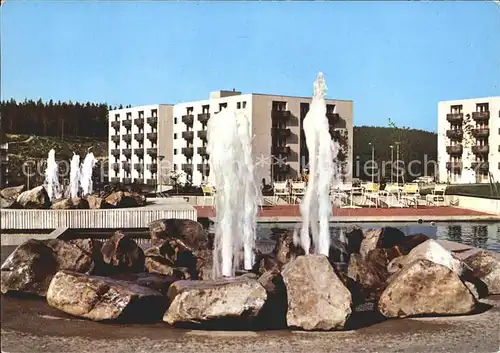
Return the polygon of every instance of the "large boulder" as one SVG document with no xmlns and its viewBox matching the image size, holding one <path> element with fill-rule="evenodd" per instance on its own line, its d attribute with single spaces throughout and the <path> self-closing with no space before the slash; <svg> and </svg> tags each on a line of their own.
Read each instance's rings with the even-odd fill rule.
<svg viewBox="0 0 500 353">
<path fill-rule="evenodd" d="M 384 316 L 392 318 L 425 315 L 456 315 L 472 313 L 476 306 L 476 300 L 474 296 L 456 273 L 443 265 L 424 259 L 419 259 L 406 266 L 391 279 L 387 287 L 382 294 L 378 303 L 378 309 Z"/>
<path fill-rule="evenodd" d="M 239 277 L 235 278 L 212 281 L 179 281 L 172 284 L 167 294 L 171 303 L 162 320 L 172 325 L 198 324 L 215 325 L 229 329 L 244 325 L 252 324 L 254 320 L 259 314 L 263 307 L 267 298 L 266 290 L 259 282 L 253 279 Z"/>
<path fill-rule="evenodd" d="M 343 329 L 351 313 L 352 298 L 351 294 L 336 274 L 327 257 L 320 255 L 308 255 L 298 257 L 283 267 L 282 275 L 286 288 L 288 304 L 287 323 L 288 327 L 296 327 L 308 330 L 322 330 Z"/>
<path fill-rule="evenodd" d="M 350 257 L 348 265 L 348 271 L 347 276 L 358 284 L 358 288 L 364 300 L 374 300 L 378 299 L 385 288 L 387 284 L 388 273 L 382 264 L 371 261 L 373 260 L 363 258 L 360 254 L 353 253 Z M 371 252 L 378 250 L 382 250 L 380 249 L 376 249 Z"/>
<path fill-rule="evenodd" d="M 188 247 L 180 240 L 175 238 L 172 238 L 159 245 L 151 247 L 145 252 L 146 260 L 146 267 L 149 272 L 160 273 L 166 275 L 178 276 L 178 273 L 183 273 L 181 279 L 188 279 L 190 278 L 197 279 L 197 259 L 192 250 Z M 180 268 L 180 272 L 176 270 Z"/>
<path fill-rule="evenodd" d="M 481 281 L 486 287 L 487 291 L 487 295 L 491 295 L 500 294 L 500 261 L 498 257 L 486 251 L 479 251 L 464 259 L 464 262 L 472 271 L 473 276 Z"/>
<path fill-rule="evenodd" d="M 196 252 L 196 267 L 197 279 L 202 280 L 212 280 L 216 278 L 214 278 L 213 259 L 213 250 L 200 250 Z"/>
<path fill-rule="evenodd" d="M 39 186 L 29 190 L 25 191 L 20 194 L 17 198 L 17 203 L 22 207 L 26 209 L 48 209 L 51 203 L 48 194 L 46 190 L 43 186 Z"/>
<path fill-rule="evenodd" d="M 364 237 L 364 235 L 363 231 L 361 228 L 357 226 L 353 226 L 348 228 L 345 233 L 345 237 L 347 241 L 347 244 L 346 249 L 348 254 L 359 253 L 360 251 L 362 241 Z"/>
<path fill-rule="evenodd" d="M 16 201 L 15 199 L 8 199 L 1 197 L 0 198 L 0 209 L 3 209 L 16 208 L 19 206 Z"/>
<path fill-rule="evenodd" d="M 359 253 L 365 258 L 368 252 L 377 248 L 389 248 L 393 247 L 403 240 L 405 236 L 403 232 L 396 228 L 390 227 L 384 227 L 379 229 L 373 229 L 369 230 L 365 233 L 364 237 L 361 242 L 360 247 Z"/>
<path fill-rule="evenodd" d="M 102 247 L 101 252 L 103 256 L 103 260 L 105 264 L 110 266 L 110 270 L 124 272 L 144 272 L 145 256 L 143 251 L 131 237 L 127 236 L 121 231 L 116 231 L 112 237 L 106 240 Z"/>
<path fill-rule="evenodd" d="M 162 295 L 167 296 L 169 287 L 171 286 L 171 284 L 179 280 L 179 278 L 155 273 L 149 273 L 146 272 L 142 273 L 121 273 L 114 275 L 110 276 L 111 279 L 132 282 L 138 285 L 153 289 L 161 293 Z"/>
<path fill-rule="evenodd" d="M 25 186 L 23 185 L 19 185 L 21 186 L 16 186 L 4 188 L 5 189 L 0 190 L 0 197 L 9 200 L 16 200 L 19 195 L 25 190 Z"/>
<path fill-rule="evenodd" d="M 60 271 L 53 277 L 47 292 L 47 302 L 50 306 L 72 315 L 98 321 L 112 320 L 142 322 L 159 320 L 166 306 L 164 298 L 159 291 L 142 286 L 130 281 L 117 280 L 105 277 L 93 276 L 67 271 Z"/>
<path fill-rule="evenodd" d="M 149 224 L 149 228 L 151 239 L 153 245 L 158 245 L 170 239 L 174 238 L 180 240 L 189 247 L 194 250 L 209 249 L 209 243 L 207 233 L 200 223 L 189 219 L 161 219 L 153 221 Z"/>
<path fill-rule="evenodd" d="M 146 197 L 143 195 L 135 192 L 123 191 L 118 191 L 110 193 L 105 199 L 105 202 L 113 207 L 121 208 L 130 207 L 138 207 L 146 205 Z"/>
<path fill-rule="evenodd" d="M 71 199 L 67 198 L 63 198 L 59 199 L 53 200 L 51 205 L 50 208 L 56 210 L 66 210 L 74 208 L 73 207 L 73 203 L 72 205 Z"/>
<path fill-rule="evenodd" d="M 86 199 L 88 203 L 89 209 L 105 209 L 110 207 L 110 206 L 105 200 L 105 198 L 101 197 L 98 195 L 96 195 L 91 194 L 86 196 Z"/>
<path fill-rule="evenodd" d="M 296 236 L 292 230 L 289 230 L 285 232 L 280 234 L 277 239 L 275 247 L 273 252 L 276 256 L 277 261 L 282 265 L 287 263 L 299 256 L 306 255 L 303 249 L 297 241 Z"/>
<path fill-rule="evenodd" d="M 16 292 L 23 292 L 35 294 L 41 296 L 45 296 L 50 282 L 57 271 L 62 270 L 69 270 L 84 273 L 91 273 L 94 269 L 95 263 L 91 255 L 84 251 L 79 247 L 73 244 L 58 239 L 44 240 L 39 240 L 31 239 L 18 246 L 1 266 L 1 293 Z"/>
<path fill-rule="evenodd" d="M 275 253 L 268 253 L 264 254 L 260 252 L 257 252 L 255 258 L 255 263 L 253 267 L 253 272 L 261 275 L 267 272 L 274 271 L 278 271 L 281 269 L 282 265 L 278 260 Z"/>
</svg>

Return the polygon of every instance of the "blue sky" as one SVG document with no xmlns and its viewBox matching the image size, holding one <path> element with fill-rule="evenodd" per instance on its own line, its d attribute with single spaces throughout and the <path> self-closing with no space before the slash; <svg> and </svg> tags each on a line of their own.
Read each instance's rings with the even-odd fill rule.
<svg viewBox="0 0 500 353">
<path fill-rule="evenodd" d="M 211 90 L 235 88 L 245 93 L 255 92 L 307 96 L 312 95 L 312 83 L 318 71 L 323 71 L 329 88 L 328 97 L 355 100 L 354 125 L 386 125 L 389 117 L 399 125 L 435 131 L 438 100 L 500 95 L 500 7 L 492 2 L 275 2 L 150 2 L 33 1 L 8 0 L 1 8 L 2 62 L 2 98 L 89 101 L 136 105 L 206 99 Z"/>
</svg>

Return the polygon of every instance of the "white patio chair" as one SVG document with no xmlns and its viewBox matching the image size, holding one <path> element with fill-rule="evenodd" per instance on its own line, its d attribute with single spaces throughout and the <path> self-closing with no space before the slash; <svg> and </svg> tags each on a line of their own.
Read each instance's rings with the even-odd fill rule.
<svg viewBox="0 0 500 353">
<path fill-rule="evenodd" d="M 291 196 L 293 199 L 296 204 L 298 200 L 305 195 L 306 186 L 306 182 L 302 181 L 300 182 L 291 182 Z"/>
<path fill-rule="evenodd" d="M 403 186 L 403 188 L 401 196 L 401 200 L 407 207 L 411 207 L 413 205 L 416 209 L 418 206 L 418 201 L 420 197 L 419 191 L 419 187 L 418 183 L 408 183 Z"/>
<path fill-rule="evenodd" d="M 400 189 L 397 183 L 388 183 L 383 190 L 379 192 L 380 197 L 382 201 L 386 204 L 388 208 L 395 207 L 405 207 L 404 203 L 400 201 L 400 193 L 399 191 Z"/>
<path fill-rule="evenodd" d="M 274 182 L 273 185 L 273 202 L 276 206 L 278 203 L 279 198 L 283 198 L 285 201 L 289 200 L 290 194 L 287 181 L 282 181 L 284 182 Z"/>
<path fill-rule="evenodd" d="M 426 201 L 427 205 L 444 206 L 445 204 L 445 193 L 447 186 L 446 184 L 435 184 L 434 188 L 431 193 L 431 194 L 426 195 Z"/>
<path fill-rule="evenodd" d="M 209 206 L 214 206 L 215 204 L 215 188 L 211 186 L 207 185 L 203 185 L 205 186 L 201 186 L 201 187 L 203 194 L 203 207 L 207 206 L 207 201 L 209 201 Z"/>
<path fill-rule="evenodd" d="M 380 202 L 380 185 L 376 183 L 373 183 L 369 182 L 371 183 L 366 183 L 366 184 L 363 190 L 363 196 L 364 200 L 363 204 L 368 206 L 370 207 L 374 204 L 378 209 Z M 369 203 L 366 202 L 369 201 Z"/>
</svg>

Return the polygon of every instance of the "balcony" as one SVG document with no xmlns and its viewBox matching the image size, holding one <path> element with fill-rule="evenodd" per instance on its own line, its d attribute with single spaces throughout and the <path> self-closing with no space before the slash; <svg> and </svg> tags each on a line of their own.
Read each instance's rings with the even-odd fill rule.
<svg viewBox="0 0 500 353">
<path fill-rule="evenodd" d="M 118 177 L 112 177 L 109 179 L 111 183 L 118 183 L 120 182 L 120 178 Z"/>
<path fill-rule="evenodd" d="M 475 170 L 485 171 L 489 171 L 489 162 L 472 162 L 471 164 L 471 168 Z"/>
<path fill-rule="evenodd" d="M 157 164 L 155 163 L 151 163 L 153 164 L 149 164 L 148 163 L 147 168 L 151 173 L 156 173 L 157 171 Z"/>
<path fill-rule="evenodd" d="M 326 113 L 326 116 L 330 125 L 337 124 L 340 119 L 340 115 L 337 113 Z"/>
<path fill-rule="evenodd" d="M 447 121 L 452 124 L 461 124 L 463 121 L 463 113 L 449 113 L 451 114 L 447 114 L 446 117 Z"/>
<path fill-rule="evenodd" d="M 137 171 L 142 172 L 144 169 L 144 164 L 142 163 L 135 163 L 134 165 L 134 169 Z"/>
<path fill-rule="evenodd" d="M 194 148 L 192 147 L 185 147 L 183 148 L 182 149 L 182 154 L 186 156 L 188 158 L 192 158 L 194 152 Z"/>
<path fill-rule="evenodd" d="M 198 120 L 201 124 L 206 125 L 208 122 L 210 118 L 210 114 L 208 113 L 200 113 L 202 114 L 198 114 Z"/>
<path fill-rule="evenodd" d="M 481 155 L 482 154 L 488 154 L 489 152 L 489 145 L 485 145 L 481 146 L 479 145 L 475 145 L 477 146 L 472 146 L 472 153 Z"/>
<path fill-rule="evenodd" d="M 122 121 L 122 125 L 126 127 L 126 128 L 130 128 L 132 124 L 132 120 L 131 119 L 127 119 Z"/>
<path fill-rule="evenodd" d="M 208 164 L 199 163 L 198 165 L 197 163 L 197 170 L 201 173 L 206 176 L 208 176 L 210 172 L 210 165 Z"/>
<path fill-rule="evenodd" d="M 289 155 L 290 153 L 290 147 L 286 146 L 277 146 L 273 148 L 273 154 L 276 155 Z"/>
<path fill-rule="evenodd" d="M 128 143 L 130 143 L 132 138 L 132 135 L 130 134 L 126 134 L 122 135 L 123 140 Z"/>
<path fill-rule="evenodd" d="M 277 137 L 286 138 L 290 136 L 291 134 L 291 130 L 288 128 L 275 128 L 275 133 Z"/>
<path fill-rule="evenodd" d="M 449 170 L 461 170 L 462 168 L 462 162 L 447 162 L 446 164 L 446 168 Z"/>
<path fill-rule="evenodd" d="M 202 156 L 208 156 L 208 152 L 206 147 L 198 147 L 197 149 L 197 153 Z"/>
<path fill-rule="evenodd" d="M 192 174 L 193 170 L 192 171 L 193 165 L 191 164 L 182 164 L 182 170 L 188 174 Z"/>
<path fill-rule="evenodd" d="M 472 136 L 476 137 L 477 138 L 485 138 L 489 137 L 489 128 L 479 128 L 477 129 L 473 129 L 472 132 Z"/>
<path fill-rule="evenodd" d="M 132 150 L 129 148 L 125 149 L 122 150 L 122 151 L 124 155 L 128 158 L 132 157 L 131 156 Z"/>
<path fill-rule="evenodd" d="M 158 119 L 157 117 L 150 117 L 148 118 L 147 119 L 147 123 L 153 126 L 157 125 Z"/>
<path fill-rule="evenodd" d="M 285 174 L 289 173 L 290 169 L 290 165 L 286 164 L 278 164 L 274 166 L 274 169 L 275 173 L 281 174 Z"/>
<path fill-rule="evenodd" d="M 144 118 L 136 118 L 135 120 L 134 118 L 134 123 L 137 127 L 142 128 L 144 124 Z"/>
<path fill-rule="evenodd" d="M 194 116 L 192 115 L 185 115 L 183 116 L 182 117 L 182 122 L 187 125 L 185 126 L 191 127 L 193 126 L 194 118 Z"/>
<path fill-rule="evenodd" d="M 122 166 L 124 170 L 129 171 L 130 171 L 131 165 L 131 163 L 127 162 L 123 161 L 125 162 L 122 162 Z"/>
<path fill-rule="evenodd" d="M 272 110 L 271 115 L 272 119 L 276 121 L 284 122 L 286 123 L 289 119 L 291 116 L 291 112 L 287 110 Z"/>
<path fill-rule="evenodd" d="M 472 113 L 472 117 L 475 121 L 480 122 L 484 122 L 489 120 L 490 116 L 490 112 L 488 111 L 484 111 L 482 112 L 474 112 Z"/>
<path fill-rule="evenodd" d="M 204 141 L 207 141 L 207 130 L 201 130 L 197 132 L 197 134 L 198 138 L 199 138 Z"/>
<path fill-rule="evenodd" d="M 194 136 L 194 132 L 192 131 L 186 131 L 182 132 L 182 137 L 187 141 L 193 141 Z"/>
<path fill-rule="evenodd" d="M 112 149 L 111 152 L 112 155 L 116 157 L 116 156 L 120 156 L 120 149 Z"/>
<path fill-rule="evenodd" d="M 120 141 L 120 135 L 113 135 L 111 138 L 111 140 L 115 143 L 119 143 Z"/>
<path fill-rule="evenodd" d="M 446 150 L 448 154 L 453 155 L 461 155 L 463 151 L 463 147 L 460 143 L 459 145 L 449 146 L 446 147 Z"/>
<path fill-rule="evenodd" d="M 134 134 L 134 139 L 139 142 L 142 142 L 144 139 L 144 134 L 142 133 L 138 133 Z"/>
<path fill-rule="evenodd" d="M 157 185 L 156 179 L 147 179 L 146 182 L 147 185 Z"/>
<path fill-rule="evenodd" d="M 142 159 L 144 155 L 144 149 L 142 148 L 137 148 L 139 149 L 135 149 L 134 152 L 135 155 Z"/>
<path fill-rule="evenodd" d="M 446 133 L 447 137 L 451 139 L 454 139 L 459 140 L 463 138 L 463 130 L 461 129 L 453 129 L 451 130 L 447 130 Z"/>
<path fill-rule="evenodd" d="M 156 157 L 157 155 L 157 148 L 148 148 L 147 150 L 147 154 L 152 157 Z"/>
<path fill-rule="evenodd" d="M 157 140 L 157 133 L 155 132 L 151 132 L 153 133 L 147 133 L 147 137 L 149 140 L 153 142 Z"/>
<path fill-rule="evenodd" d="M 120 122 L 119 120 L 117 121 L 112 121 L 111 123 L 111 127 L 115 129 L 116 130 L 120 129 Z"/>
<path fill-rule="evenodd" d="M 119 169 L 119 163 L 112 163 L 111 166 L 112 169 L 116 171 L 120 170 Z"/>
<path fill-rule="evenodd" d="M 129 177 L 125 177 L 122 179 L 122 183 L 125 184 L 130 184 L 132 183 L 132 179 Z"/>
</svg>

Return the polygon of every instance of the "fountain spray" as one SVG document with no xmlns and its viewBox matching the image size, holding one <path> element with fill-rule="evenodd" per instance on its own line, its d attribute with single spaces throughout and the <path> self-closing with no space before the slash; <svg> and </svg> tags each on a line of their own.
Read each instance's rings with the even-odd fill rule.
<svg viewBox="0 0 500 353">
<path fill-rule="evenodd" d="M 93 189 L 92 174 L 94 168 L 97 161 L 91 152 L 87 154 L 81 167 L 80 176 L 80 183 L 82 190 L 82 196 L 88 195 L 88 194 L 92 193 Z"/>
<path fill-rule="evenodd" d="M 229 277 L 234 276 L 236 268 L 240 266 L 240 255 L 243 247 L 245 269 L 250 270 L 253 264 L 253 253 L 255 242 L 255 235 L 256 221 L 260 191 L 255 180 L 250 123 L 246 115 L 225 109 L 212 116 L 208 123 L 208 142 L 207 149 L 210 155 L 210 172 L 213 176 L 216 188 L 216 220 L 214 246 L 214 278 L 222 276 Z"/>
<path fill-rule="evenodd" d="M 47 164 L 45 172 L 45 187 L 50 200 L 58 199 L 62 196 L 61 189 L 58 177 L 58 165 L 55 159 L 55 150 L 51 149 L 48 154 Z"/>
<path fill-rule="evenodd" d="M 303 122 L 307 148 L 309 153 L 309 179 L 305 194 L 300 206 L 300 210 L 303 220 L 300 236 L 300 242 L 306 254 L 310 253 L 311 243 L 309 229 L 311 229 L 312 237 L 315 253 L 328 256 L 330 244 L 329 222 L 332 211 L 329 194 L 332 183 L 338 183 L 338 167 L 334 160 L 337 156 L 339 148 L 338 143 L 334 142 L 329 132 L 329 124 L 326 115 L 326 107 L 325 98 L 327 87 L 321 71 L 314 83 L 314 92 L 310 108 Z"/>
<path fill-rule="evenodd" d="M 70 169 L 70 182 L 69 186 L 70 192 L 70 197 L 75 199 L 78 195 L 80 179 L 80 157 L 79 155 L 73 154 L 73 156 L 71 160 Z"/>
</svg>

